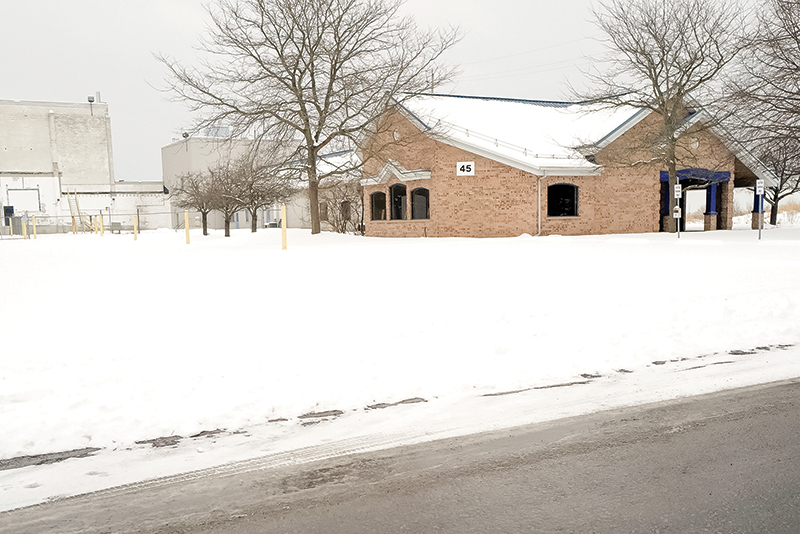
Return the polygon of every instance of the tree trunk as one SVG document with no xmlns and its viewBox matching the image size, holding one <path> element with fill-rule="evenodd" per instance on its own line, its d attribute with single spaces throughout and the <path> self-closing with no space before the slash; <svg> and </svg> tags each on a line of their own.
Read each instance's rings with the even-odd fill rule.
<svg viewBox="0 0 800 534">
<path fill-rule="evenodd" d="M 309 190 L 308 188 L 311 219 L 311 234 L 319 234 L 321 231 L 319 211 L 318 184 L 316 180 L 309 177 Z"/>
<path fill-rule="evenodd" d="M 779 199 L 776 198 L 775 200 L 771 202 L 770 225 L 774 226 L 777 225 Z"/>
<path fill-rule="evenodd" d="M 257 209 L 255 209 L 251 211 L 251 232 L 256 234 L 257 230 Z"/>
<path fill-rule="evenodd" d="M 317 176 L 317 155 L 316 148 L 313 144 L 311 138 L 307 138 L 307 145 L 309 149 L 307 156 L 307 179 L 308 185 L 309 205 L 311 217 L 311 231 L 312 235 L 321 233 L 318 188 L 319 184 Z"/>
<path fill-rule="evenodd" d="M 208 232 L 208 219 L 207 221 L 208 212 L 203 211 L 202 213 L 201 211 L 201 218 L 203 231 L 203 235 L 205 236 L 209 235 Z"/>
<path fill-rule="evenodd" d="M 365 235 L 365 227 L 364 220 L 366 208 L 366 200 L 363 194 L 363 189 L 360 185 L 361 195 L 361 203 L 360 216 L 360 220 L 358 232 L 361 236 Z"/>
<path fill-rule="evenodd" d="M 226 213 L 224 220 L 224 225 L 225 237 L 230 237 L 230 227 L 231 215 L 227 214 Z"/>
</svg>

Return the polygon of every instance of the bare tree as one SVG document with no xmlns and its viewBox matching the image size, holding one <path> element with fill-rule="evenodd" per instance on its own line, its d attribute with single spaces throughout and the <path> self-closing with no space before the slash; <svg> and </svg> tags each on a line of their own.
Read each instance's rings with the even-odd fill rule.
<svg viewBox="0 0 800 534">
<path fill-rule="evenodd" d="M 659 162 L 668 169 L 670 192 L 677 183 L 677 169 L 681 137 L 696 135 L 699 124 L 688 128 L 686 119 L 692 112 L 693 97 L 703 98 L 708 104 L 714 83 L 742 48 L 740 33 L 741 10 L 735 3 L 711 0 L 609 0 L 600 3 L 600 8 L 594 12 L 597 26 L 605 33 L 604 41 L 609 51 L 605 70 L 586 73 L 596 88 L 595 92 L 577 96 L 611 107 L 625 107 L 654 112 L 659 118 L 659 132 L 647 143 L 653 162 Z M 666 225 L 669 231 L 676 231 L 676 223 L 671 217 Z M 676 206 L 676 199 L 670 197 L 670 212 Z"/>
<path fill-rule="evenodd" d="M 241 172 L 237 173 L 239 180 L 237 186 L 237 196 L 240 201 L 241 207 L 247 210 L 251 217 L 251 231 L 256 233 L 258 211 L 280 202 L 286 202 L 290 197 L 298 192 L 296 173 L 275 163 L 270 163 L 255 153 L 244 157 L 239 163 Z"/>
<path fill-rule="evenodd" d="M 364 226 L 363 188 L 358 180 L 340 180 L 333 183 L 324 183 L 320 188 L 320 201 L 327 204 L 327 222 L 335 232 L 344 233 L 363 234 Z"/>
<path fill-rule="evenodd" d="M 749 124 L 762 131 L 767 139 L 771 137 L 800 139 L 800 0 L 767 0 L 766 9 L 760 11 L 758 32 L 754 38 L 750 39 L 747 54 L 742 62 L 743 75 L 735 86 L 736 91 L 734 95 L 740 99 L 754 121 Z"/>
<path fill-rule="evenodd" d="M 343 151 L 338 153 L 326 154 L 318 159 L 317 166 L 326 177 L 319 185 L 320 215 L 322 220 L 326 223 L 328 228 L 339 233 L 363 233 L 363 189 L 360 184 L 361 172 L 353 172 L 354 161 L 358 156 L 351 151 Z"/>
<path fill-rule="evenodd" d="M 200 47 L 210 58 L 199 68 L 188 67 L 167 56 L 159 57 L 170 72 L 169 89 L 193 109 L 205 113 L 198 128 L 222 121 L 232 126 L 235 134 L 248 133 L 258 139 L 287 140 L 301 138 L 296 158 L 302 162 L 310 205 L 312 233 L 320 233 L 318 187 L 325 176 L 317 167 L 318 156 L 322 153 L 361 147 L 361 141 L 376 129 L 390 99 L 402 102 L 412 93 L 430 89 L 451 80 L 454 71 L 438 65 L 440 55 L 458 41 L 458 31 L 419 31 L 412 19 L 397 14 L 404 0 L 220 0 L 209 10 L 212 30 Z"/>
<path fill-rule="evenodd" d="M 210 188 L 213 209 L 220 212 L 223 216 L 225 237 L 230 237 L 230 224 L 234 214 L 243 208 L 243 203 L 240 197 L 240 186 L 248 169 L 242 165 L 242 159 L 237 160 L 226 160 L 221 162 L 215 167 L 209 170 L 211 184 Z"/>
<path fill-rule="evenodd" d="M 796 193 L 800 193 L 800 141 L 796 138 L 772 138 L 766 143 L 762 143 L 757 152 L 759 158 L 773 173 L 776 179 L 774 185 L 766 186 L 764 198 L 771 207 L 770 214 L 770 224 L 776 225 L 780 201 Z"/>
<path fill-rule="evenodd" d="M 191 172 L 177 177 L 177 185 L 173 187 L 170 193 L 170 199 L 173 204 L 181 209 L 198 211 L 201 215 L 203 235 L 208 235 L 208 214 L 215 209 L 215 202 L 210 173 Z"/>
<path fill-rule="evenodd" d="M 771 205 L 770 224 L 776 224 L 780 200 L 800 191 L 800 0 L 768 0 L 766 8 L 759 12 L 757 32 L 750 40 L 741 61 L 738 76 L 731 81 L 728 88 L 730 95 L 729 104 L 737 109 L 735 127 L 746 134 L 762 162 L 775 174 L 776 182 L 766 188 L 765 200 Z"/>
</svg>

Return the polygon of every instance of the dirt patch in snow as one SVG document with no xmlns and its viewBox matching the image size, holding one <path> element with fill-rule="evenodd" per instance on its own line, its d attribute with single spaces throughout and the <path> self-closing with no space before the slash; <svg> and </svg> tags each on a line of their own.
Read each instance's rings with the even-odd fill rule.
<svg viewBox="0 0 800 534">
<path fill-rule="evenodd" d="M 75 450 L 37 455 L 15 457 L 10 459 L 0 460 L 0 470 L 7 470 L 20 468 L 35 465 L 41 465 L 57 463 L 72 458 L 82 458 L 90 456 L 102 449 L 96 448 L 84 448 Z"/>
</svg>

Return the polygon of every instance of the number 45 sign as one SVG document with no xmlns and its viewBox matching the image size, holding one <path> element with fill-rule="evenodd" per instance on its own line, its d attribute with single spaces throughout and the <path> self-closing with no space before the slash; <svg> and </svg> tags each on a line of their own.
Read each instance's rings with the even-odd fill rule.
<svg viewBox="0 0 800 534">
<path fill-rule="evenodd" d="M 457 162 L 457 176 L 475 176 L 475 166 L 474 162 Z"/>
</svg>

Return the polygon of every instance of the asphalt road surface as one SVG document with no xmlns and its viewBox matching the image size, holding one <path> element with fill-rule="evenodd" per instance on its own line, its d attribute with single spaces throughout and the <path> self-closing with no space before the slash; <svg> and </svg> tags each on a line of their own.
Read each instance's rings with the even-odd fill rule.
<svg viewBox="0 0 800 534">
<path fill-rule="evenodd" d="M 0 515 L 0 532 L 17 534 L 150 532 L 159 534 L 198 533 L 252 534 L 281 533 L 551 533 L 800 533 L 800 379 L 639 407 L 628 408 L 496 432 L 340 458 L 298 466 L 210 477 L 182 483 L 168 482 L 154 487 L 78 497 Z"/>
</svg>

